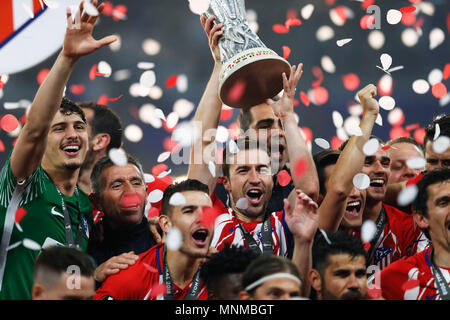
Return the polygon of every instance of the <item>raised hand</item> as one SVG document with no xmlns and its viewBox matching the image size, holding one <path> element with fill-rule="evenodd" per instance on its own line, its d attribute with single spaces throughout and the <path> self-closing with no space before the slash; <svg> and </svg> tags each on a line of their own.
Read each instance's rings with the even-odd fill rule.
<svg viewBox="0 0 450 320">
<path fill-rule="evenodd" d="M 206 17 L 202 15 L 200 19 L 202 26 L 205 32 L 208 37 L 208 41 L 211 52 L 214 59 L 215 63 L 221 63 L 220 52 L 220 48 L 218 44 L 219 39 L 223 34 L 223 23 L 218 24 L 214 24 L 215 16 L 211 16 L 210 18 L 206 19 Z"/>
<path fill-rule="evenodd" d="M 291 70 L 290 75 L 288 80 L 285 73 L 282 74 L 283 82 L 283 87 L 284 91 L 282 97 L 276 102 L 271 99 L 267 99 L 266 103 L 272 106 L 272 108 L 276 116 L 281 119 L 292 115 L 294 106 L 294 98 L 297 84 L 301 77 L 303 72 L 302 68 L 304 64 L 300 63 L 297 68 L 295 65 L 291 66 Z"/>
<path fill-rule="evenodd" d="M 375 85 L 371 84 L 369 84 L 359 91 L 358 92 L 358 97 L 362 105 L 364 114 L 369 113 L 374 115 L 378 115 L 379 111 L 379 106 L 377 101 L 375 98 L 377 94 L 377 89 Z"/>
<path fill-rule="evenodd" d="M 96 16 L 91 16 L 84 12 L 83 14 L 84 4 L 83 0 L 77 10 L 76 15 L 81 15 L 79 23 L 72 24 L 72 15 L 69 7 L 67 10 L 67 20 L 68 24 L 64 41 L 63 46 L 62 54 L 67 57 L 77 59 L 83 56 L 91 53 L 106 45 L 107 45 L 117 40 L 117 36 L 111 35 L 98 40 L 94 39 L 92 35 L 95 23 L 98 17 L 104 9 L 104 4 L 102 3 L 97 8 L 98 0 L 93 0 L 92 5 L 96 7 L 99 14 Z"/>
<path fill-rule="evenodd" d="M 318 213 L 317 215 L 318 205 L 312 199 L 300 190 L 296 189 L 295 206 L 292 209 L 288 199 L 284 199 L 285 219 L 289 229 L 296 239 L 308 242 L 312 241 L 313 238 L 318 226 Z"/>
</svg>

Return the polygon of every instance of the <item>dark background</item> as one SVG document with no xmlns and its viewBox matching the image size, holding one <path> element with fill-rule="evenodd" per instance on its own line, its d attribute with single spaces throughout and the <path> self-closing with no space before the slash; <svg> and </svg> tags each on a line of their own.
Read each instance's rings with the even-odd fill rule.
<svg viewBox="0 0 450 320">
<path fill-rule="evenodd" d="M 321 56 L 328 55 L 333 59 L 337 71 L 333 74 L 324 72 L 324 79 L 321 85 L 329 91 L 329 98 L 327 104 L 304 106 L 301 102 L 295 109 L 300 118 L 300 126 L 311 128 L 314 139 L 319 137 L 330 141 L 336 134 L 331 115 L 333 110 L 339 111 L 346 119 L 349 115 L 347 108 L 354 100 L 356 92 L 370 82 L 376 84 L 385 73 L 375 66 L 381 64 L 379 58 L 382 53 L 389 53 L 393 59 L 392 67 L 403 65 L 404 69 L 392 73 L 394 84 L 393 96 L 405 115 L 404 127 L 412 124 L 427 125 L 436 115 L 447 112 L 448 104 L 442 107 L 430 91 L 423 95 L 418 95 L 412 89 L 412 82 L 417 79 L 427 79 L 430 71 L 436 68 L 443 70 L 449 58 L 448 31 L 449 7 L 446 1 L 427 1 L 435 5 L 435 12 L 432 17 L 420 12 L 417 16 L 417 20 L 423 17 L 422 36 L 413 48 L 406 47 L 401 40 L 401 32 L 408 27 L 401 23 L 392 26 L 386 22 L 386 11 L 411 5 L 411 1 L 375 1 L 381 8 L 381 30 L 385 37 L 385 44 L 380 50 L 373 50 L 366 41 L 370 30 L 360 29 L 360 18 L 366 14 L 358 1 L 246 0 L 246 8 L 255 10 L 258 15 L 259 30 L 257 34 L 268 47 L 283 55 L 282 46 L 287 45 L 293 50 L 288 60 L 291 64 L 304 62 L 304 73 L 297 90 L 307 92 L 316 79 L 311 71 L 314 66 L 320 66 Z M 96 100 L 104 94 L 112 98 L 124 95 L 119 100 L 108 102 L 109 106 L 119 115 L 125 127 L 130 124 L 136 124 L 144 131 L 143 139 L 135 144 L 124 138 L 123 148 L 142 161 L 145 170 L 149 172 L 157 162 L 158 155 L 164 151 L 163 140 L 172 135 L 163 128 L 156 129 L 138 119 L 137 110 L 147 102 L 163 110 L 166 117 L 172 110 L 174 102 L 181 98 L 187 99 L 197 105 L 209 78 L 213 63 L 205 35 L 197 16 L 189 10 L 188 0 L 111 0 L 114 6 L 123 5 L 127 7 L 126 20 L 115 21 L 111 16 L 101 16 L 93 35 L 98 38 L 111 34 L 120 34 L 122 42 L 121 50 L 114 52 L 107 47 L 80 60 L 69 81 L 66 95 L 75 101 Z M 19 118 L 24 114 L 24 109 L 4 110 L 3 103 L 26 99 L 32 101 L 38 87 L 36 76 L 42 69 L 51 67 L 57 55 L 56 53 L 38 65 L 28 70 L 11 75 L 3 90 L 3 96 L 0 100 L 0 117 L 9 112 Z M 130 96 L 129 91 L 130 84 L 138 82 L 143 71 L 135 66 L 142 61 L 153 62 L 157 80 L 156 84 L 164 90 L 160 100 Z M 121 81 L 114 81 L 112 76 L 108 78 L 98 77 L 94 80 L 89 80 L 89 72 L 92 66 L 102 60 L 108 62 L 114 71 L 127 68 L 131 73 L 131 78 Z M 299 26 L 292 27 L 288 34 L 278 34 L 271 30 L 274 24 L 285 24 L 287 11 L 293 8 L 303 23 Z M 342 26 L 336 26 L 330 19 L 329 10 L 340 5 L 348 6 L 355 15 Z M 165 81 L 173 74 L 185 74 L 188 78 L 188 90 L 182 94 L 175 88 L 165 88 Z M 428 34 L 435 27 L 441 28 L 446 36 L 446 41 L 434 50 L 429 50 Z M 142 49 L 142 41 L 148 38 L 158 40 L 163 48 L 157 56 L 146 55 Z M 387 141 L 391 127 L 387 119 L 388 111 L 382 109 L 383 126 L 375 125 L 374 134 Z M 345 90 L 341 76 L 355 72 L 360 77 L 360 85 L 353 91 Z M 4 163 L 10 152 L 15 138 L 1 130 L 0 138 L 6 148 L 0 155 L 0 164 Z M 317 28 L 326 24 L 333 28 L 335 32 L 333 39 L 320 43 L 316 37 Z M 186 174 L 188 166 L 182 165 L 175 166 L 169 158 L 165 162 L 171 170 L 173 178 Z M 308 3 L 314 4 L 315 10 L 309 20 L 303 20 L 299 10 Z M 73 84 L 85 84 L 85 91 L 79 95 L 73 94 L 68 88 Z M 341 47 L 336 46 L 336 39 L 353 38 L 351 42 Z M 228 126 L 235 121 L 238 113 L 235 108 L 232 119 L 220 124 Z M 316 152 L 321 150 L 313 141 L 311 151 Z M 194 114 L 194 110 L 187 118 L 179 121 L 190 119 Z M 448 80 L 443 80 L 444 85 L 448 86 Z"/>
</svg>

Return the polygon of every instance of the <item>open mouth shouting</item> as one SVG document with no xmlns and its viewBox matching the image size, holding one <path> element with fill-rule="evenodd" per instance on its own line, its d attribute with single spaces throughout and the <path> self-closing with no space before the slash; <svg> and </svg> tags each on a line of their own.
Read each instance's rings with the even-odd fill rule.
<svg viewBox="0 0 450 320">
<path fill-rule="evenodd" d="M 245 194 L 245 198 L 246 198 L 250 206 L 258 206 L 263 203 L 262 202 L 264 197 L 264 190 L 261 188 L 256 187 L 252 187 L 247 190 Z"/>
<path fill-rule="evenodd" d="M 194 231 L 191 235 L 192 238 L 195 245 L 198 247 L 202 248 L 207 246 L 208 244 L 208 240 L 209 232 L 208 230 L 204 228 L 199 228 L 201 229 L 194 230 Z"/>
<path fill-rule="evenodd" d="M 354 200 L 347 202 L 346 211 L 345 210 L 346 215 L 350 218 L 355 218 L 359 216 L 360 215 L 361 205 L 361 201 L 359 200 Z"/>
<path fill-rule="evenodd" d="M 384 191 L 384 187 L 386 186 L 387 180 L 385 177 L 372 177 L 370 181 L 370 186 L 373 190 L 381 192 Z"/>
<path fill-rule="evenodd" d="M 67 144 L 65 145 L 61 148 L 67 156 L 72 157 L 74 157 L 78 155 L 80 151 L 81 148 L 80 144 L 74 143 L 70 143 L 72 144 Z"/>
</svg>

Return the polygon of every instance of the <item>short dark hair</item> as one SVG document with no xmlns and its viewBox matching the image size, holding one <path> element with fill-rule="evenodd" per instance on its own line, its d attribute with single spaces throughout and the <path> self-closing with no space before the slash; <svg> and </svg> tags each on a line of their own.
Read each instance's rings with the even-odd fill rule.
<svg viewBox="0 0 450 320">
<path fill-rule="evenodd" d="M 101 189 L 101 184 L 102 172 L 106 169 L 112 166 L 116 165 L 110 158 L 109 156 L 104 156 L 96 162 L 91 173 L 91 180 L 93 192 L 99 196 L 100 198 L 102 194 Z M 139 161 L 129 154 L 126 154 L 128 162 L 136 166 L 139 170 L 144 179 L 144 174 L 141 163 Z"/>
<path fill-rule="evenodd" d="M 63 97 L 60 106 L 59 111 L 64 115 L 78 114 L 84 123 L 86 123 L 86 120 L 85 115 L 82 109 L 74 102 L 68 98 L 67 97 Z"/>
<path fill-rule="evenodd" d="M 226 245 L 222 250 L 210 256 L 206 262 L 201 266 L 200 275 L 205 282 L 209 292 L 213 292 L 217 290 L 218 281 L 230 274 L 244 273 L 248 265 L 260 255 L 252 250 L 247 249 L 243 247 L 233 245 L 233 246 Z"/>
<path fill-rule="evenodd" d="M 374 135 L 371 135 L 369 139 L 370 141 L 370 139 L 374 139 L 378 140 L 378 141 L 380 145 L 384 145 L 386 143 L 383 140 L 378 137 Z M 347 144 L 350 139 L 345 140 L 343 143 L 342 143 L 338 149 L 341 151 L 343 151 L 343 150 Z"/>
<path fill-rule="evenodd" d="M 326 233 L 329 243 L 323 234 L 320 231 L 316 233 L 312 250 L 312 267 L 317 270 L 323 278 L 324 273 L 330 262 L 330 255 L 347 254 L 352 257 L 363 256 L 366 260 L 367 264 L 367 255 L 361 240 L 350 234 L 343 231 L 339 231 L 332 233 Z"/>
<path fill-rule="evenodd" d="M 389 140 L 386 144 L 387 146 L 391 146 L 398 143 L 407 143 L 415 145 L 423 154 L 423 149 L 421 144 L 419 143 L 414 139 L 410 137 L 400 137 L 392 140 Z"/>
<path fill-rule="evenodd" d="M 251 106 L 250 108 L 242 108 L 239 113 L 237 121 L 238 123 L 239 128 L 245 132 L 246 131 L 250 128 L 250 125 L 252 121 L 252 118 L 250 110 L 251 110 Z"/>
<path fill-rule="evenodd" d="M 165 215 L 170 216 L 172 212 L 172 205 L 169 204 L 169 201 L 172 195 L 178 192 L 191 191 L 200 191 L 205 193 L 209 196 L 209 187 L 201 182 L 195 179 L 187 179 L 180 182 L 174 183 L 168 186 L 165 190 L 163 196 L 161 207 L 161 214 Z"/>
<path fill-rule="evenodd" d="M 428 172 L 423 176 L 417 184 L 418 192 L 417 196 L 413 203 L 413 207 L 414 211 L 423 216 L 428 218 L 428 210 L 427 203 L 429 195 L 427 190 L 428 186 L 438 183 L 441 183 L 450 180 L 450 169 L 444 168 L 446 169 L 441 169 Z"/>
<path fill-rule="evenodd" d="M 298 269 L 294 263 L 290 260 L 281 256 L 269 255 L 260 255 L 249 264 L 244 273 L 242 279 L 242 287 L 245 288 L 253 283 L 266 276 L 277 273 L 282 272 L 287 272 L 295 276 L 300 279 L 300 273 Z M 248 293 L 253 294 L 258 287 L 258 286 L 248 291 Z"/>
<path fill-rule="evenodd" d="M 102 133 L 107 133 L 111 137 L 110 142 L 107 148 L 108 152 L 111 148 L 120 148 L 122 144 L 122 135 L 123 131 L 122 126 L 120 119 L 114 111 L 109 107 L 104 105 L 100 105 L 95 102 L 91 101 L 84 102 L 78 102 L 79 107 L 89 109 L 94 112 L 94 116 L 89 123 L 91 127 L 91 132 L 92 136 Z"/>
<path fill-rule="evenodd" d="M 268 147 L 266 142 L 256 140 L 246 136 L 240 137 L 234 141 L 240 151 L 246 150 L 259 149 L 266 151 L 270 159 L 271 159 L 270 155 L 270 151 Z M 229 170 L 231 161 L 230 160 L 235 154 L 231 149 L 229 141 L 226 146 L 223 152 L 222 167 L 223 176 L 230 178 L 230 174 Z"/>
<path fill-rule="evenodd" d="M 93 277 L 96 266 L 94 259 L 86 253 L 80 250 L 63 246 L 53 246 L 43 249 L 36 259 L 34 267 L 33 278 L 34 282 L 45 282 L 44 284 L 50 287 L 52 287 L 58 283 L 60 274 L 67 272 L 70 266 L 77 266 L 82 276 Z"/>
<path fill-rule="evenodd" d="M 326 189 L 325 182 L 326 184 L 325 169 L 327 166 L 336 164 L 340 155 L 341 151 L 340 150 L 326 149 L 328 150 L 323 150 L 314 154 L 313 158 L 316 168 L 319 180 L 319 194 L 326 195 Z"/>
<path fill-rule="evenodd" d="M 442 114 L 435 117 L 431 124 L 430 124 L 426 127 L 425 132 L 426 132 L 423 144 L 424 148 L 425 149 L 426 149 L 426 145 L 429 141 L 433 141 L 436 130 L 436 126 L 438 123 L 440 131 L 440 135 L 450 137 L 450 115 Z"/>
</svg>

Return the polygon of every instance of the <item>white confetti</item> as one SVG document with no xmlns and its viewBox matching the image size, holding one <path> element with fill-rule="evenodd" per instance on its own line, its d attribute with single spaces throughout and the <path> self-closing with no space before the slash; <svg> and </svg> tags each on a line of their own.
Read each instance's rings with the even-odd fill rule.
<svg viewBox="0 0 450 320">
<path fill-rule="evenodd" d="M 428 77 L 428 81 L 430 84 L 432 86 L 437 83 L 441 82 L 443 79 L 443 72 L 439 69 L 435 68 L 429 73 Z"/>
<path fill-rule="evenodd" d="M 174 127 L 178 124 L 179 118 L 178 114 L 176 112 L 172 112 L 167 116 L 166 125 L 169 129 L 175 128 Z"/>
<path fill-rule="evenodd" d="M 155 66 L 155 64 L 151 62 L 139 62 L 137 65 L 138 68 L 141 69 L 146 70 L 153 69 Z"/>
<path fill-rule="evenodd" d="M 186 75 L 184 74 L 179 74 L 177 80 L 176 85 L 177 91 L 181 93 L 185 93 L 187 91 L 188 87 L 188 79 Z"/>
<path fill-rule="evenodd" d="M 412 28 L 408 28 L 404 30 L 403 31 L 401 35 L 401 39 L 404 45 L 408 47 L 412 47 L 416 45 L 418 41 L 419 37 L 419 36 L 415 29 Z"/>
<path fill-rule="evenodd" d="M 36 242 L 32 240 L 28 239 L 23 239 L 23 243 L 22 241 L 23 246 L 27 248 L 27 249 L 34 250 L 41 250 L 41 246 Z"/>
<path fill-rule="evenodd" d="M 230 140 L 228 144 L 229 144 L 229 151 L 231 154 L 235 154 L 239 152 L 240 151 L 235 141 L 234 140 Z"/>
<path fill-rule="evenodd" d="M 235 206 L 237 206 L 235 207 L 241 210 L 245 210 L 248 209 L 248 200 L 245 198 L 241 198 L 239 199 L 238 199 Z"/>
<path fill-rule="evenodd" d="M 338 47 L 342 47 L 343 46 L 353 40 L 351 38 L 347 38 L 345 39 L 337 40 L 336 43 Z"/>
<path fill-rule="evenodd" d="M 424 94 L 429 91 L 430 86 L 426 80 L 422 79 L 418 79 L 414 81 L 412 85 L 413 91 L 418 94 Z"/>
<path fill-rule="evenodd" d="M 380 60 L 382 65 L 383 70 L 388 70 L 392 63 L 392 58 L 389 54 L 385 53 L 384 53 L 380 56 Z"/>
<path fill-rule="evenodd" d="M 140 141 L 143 137 L 143 133 L 142 129 L 138 126 L 134 124 L 129 124 L 124 130 L 124 135 L 127 139 L 128 140 L 135 143 Z"/>
<path fill-rule="evenodd" d="M 414 169 L 423 169 L 426 165 L 426 161 L 424 158 L 420 157 L 418 157 L 414 158 L 408 159 L 406 163 L 409 168 Z"/>
<path fill-rule="evenodd" d="M 327 72 L 331 74 L 335 73 L 336 69 L 336 67 L 334 63 L 330 57 L 325 55 L 321 59 L 321 65 L 323 69 Z"/>
<path fill-rule="evenodd" d="M 308 20 L 310 18 L 314 11 L 314 5 L 312 4 L 306 4 L 301 10 L 301 15 L 304 20 Z"/>
<path fill-rule="evenodd" d="M 434 142 L 440 135 L 440 126 L 437 122 L 435 128 L 435 133 L 433 139 Z"/>
<path fill-rule="evenodd" d="M 120 166 L 124 166 L 128 163 L 127 156 L 124 150 L 120 148 L 111 148 L 108 153 L 108 155 L 112 162 L 116 165 Z"/>
<path fill-rule="evenodd" d="M 367 189 L 368 188 L 370 184 L 370 180 L 369 176 L 363 173 L 357 173 L 353 178 L 353 185 L 357 188 L 361 190 Z"/>
<path fill-rule="evenodd" d="M 143 72 L 140 78 L 140 85 L 145 88 L 151 88 L 156 82 L 156 76 L 154 71 L 153 70 L 150 70 Z"/>
<path fill-rule="evenodd" d="M 165 177 L 170 174 L 172 170 L 170 168 L 169 170 L 161 172 L 157 177 L 157 178 L 161 179 Z"/>
<path fill-rule="evenodd" d="M 375 154 L 379 148 L 379 142 L 376 138 L 372 138 L 365 143 L 362 149 L 364 154 L 367 156 L 370 156 Z"/>
<path fill-rule="evenodd" d="M 323 42 L 332 39 L 334 36 L 334 30 L 329 26 L 325 25 L 320 27 L 319 28 L 316 32 L 316 37 L 318 40 L 319 41 Z"/>
<path fill-rule="evenodd" d="M 376 224 L 371 220 L 367 220 L 362 224 L 361 229 L 361 240 L 364 242 L 370 242 L 373 238 L 375 236 L 376 230 Z"/>
<path fill-rule="evenodd" d="M 169 200 L 169 204 L 173 206 L 180 206 L 186 204 L 186 199 L 181 192 L 176 192 L 171 196 Z"/>
<path fill-rule="evenodd" d="M 94 5 L 87 1 L 85 1 L 84 4 L 84 12 L 90 16 L 98 16 L 99 14 L 98 10 L 97 9 Z"/>
<path fill-rule="evenodd" d="M 368 36 L 368 42 L 371 47 L 376 50 L 378 50 L 382 48 L 385 42 L 385 37 L 383 33 L 381 31 L 377 30 L 374 30 L 370 32 Z"/>
<path fill-rule="evenodd" d="M 216 177 L 216 168 L 215 164 L 211 161 L 209 161 L 208 163 L 208 167 L 210 174 L 211 172 L 212 177 Z"/>
<path fill-rule="evenodd" d="M 153 116 L 164 121 L 168 121 L 165 116 L 163 112 L 160 108 L 155 108 L 153 112 Z"/>
<path fill-rule="evenodd" d="M 112 70 L 110 64 L 105 61 L 100 61 L 98 64 L 98 72 L 102 74 L 103 74 L 103 76 L 107 78 L 111 76 Z"/>
<path fill-rule="evenodd" d="M 166 244 L 168 249 L 171 250 L 175 251 L 181 248 L 183 239 L 182 234 L 179 229 L 174 226 L 168 231 L 167 235 Z"/>
<path fill-rule="evenodd" d="M 402 17 L 402 12 L 398 10 L 394 9 L 390 9 L 387 13 L 386 18 L 388 23 L 392 25 L 398 24 L 401 21 Z"/>
<path fill-rule="evenodd" d="M 438 28 L 434 28 L 430 33 L 429 36 L 429 40 L 430 44 L 429 45 L 429 49 L 432 50 L 434 49 L 444 42 L 445 38 L 445 34 L 442 29 Z"/>
<path fill-rule="evenodd" d="M 167 151 L 162 153 L 158 156 L 157 161 L 159 163 L 164 162 L 166 160 L 170 157 L 171 153 L 170 151 Z"/>
<path fill-rule="evenodd" d="M 180 119 L 185 118 L 190 115 L 193 110 L 195 109 L 195 105 L 191 101 L 181 98 L 183 99 L 179 99 L 174 103 L 173 107 L 173 111 L 177 113 Z"/>
<path fill-rule="evenodd" d="M 150 183 L 155 181 L 155 177 L 153 175 L 145 173 L 144 175 L 144 179 L 145 183 Z"/>
<path fill-rule="evenodd" d="M 121 81 L 129 79 L 131 76 L 131 71 L 127 69 L 120 69 L 122 70 L 118 70 L 113 73 L 113 80 L 116 81 Z"/>
<path fill-rule="evenodd" d="M 150 203 L 156 203 L 163 199 L 163 191 L 158 189 L 154 189 L 156 190 L 151 191 L 148 196 L 147 198 Z"/>
<path fill-rule="evenodd" d="M 329 149 L 330 147 L 330 145 L 328 141 L 322 138 L 316 138 L 314 141 L 318 146 L 324 149 Z"/>
<path fill-rule="evenodd" d="M 391 73 L 395 71 L 401 70 L 405 67 L 403 66 L 398 66 L 391 68 L 388 70 L 386 71 L 389 73 Z"/>
<path fill-rule="evenodd" d="M 339 128 L 343 126 L 343 122 L 344 122 L 342 115 L 337 111 L 333 111 L 332 114 L 333 123 L 336 128 Z"/>
<path fill-rule="evenodd" d="M 195 14 L 200 15 L 204 13 L 209 7 L 209 0 L 189 0 L 189 7 L 191 11 Z"/>
<path fill-rule="evenodd" d="M 432 147 L 434 152 L 438 154 L 441 154 L 445 152 L 448 148 L 450 144 L 450 138 L 446 136 L 443 136 L 441 135 L 434 141 Z"/>
<path fill-rule="evenodd" d="M 397 198 L 397 202 L 399 206 L 406 206 L 412 203 L 416 197 L 418 193 L 418 189 L 416 185 L 409 185 L 404 188 L 399 194 Z"/>
<path fill-rule="evenodd" d="M 171 137 L 176 143 L 182 147 L 186 147 L 190 146 L 196 141 L 199 136 L 199 131 L 198 129 L 192 122 L 188 121 L 183 121 L 185 122 L 180 122 L 173 132 Z"/>
<path fill-rule="evenodd" d="M 160 52 L 161 48 L 161 46 L 160 42 L 154 39 L 145 39 L 142 44 L 142 48 L 143 50 L 146 54 L 151 56 L 156 55 Z"/>
<path fill-rule="evenodd" d="M 392 110 L 395 106 L 395 99 L 390 96 L 382 96 L 379 100 L 379 106 L 385 110 Z"/>
</svg>

